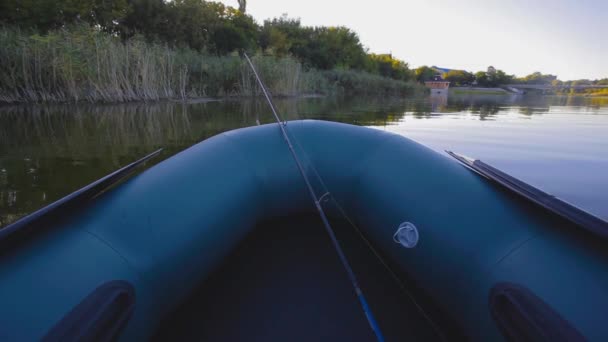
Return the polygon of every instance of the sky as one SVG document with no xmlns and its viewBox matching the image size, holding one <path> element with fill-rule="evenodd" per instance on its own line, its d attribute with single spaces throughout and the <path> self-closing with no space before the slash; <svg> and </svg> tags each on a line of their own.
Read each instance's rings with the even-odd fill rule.
<svg viewBox="0 0 608 342">
<path fill-rule="evenodd" d="M 260 23 L 265 19 L 278 17 L 285 13 L 290 17 L 299 18 L 304 26 L 346 26 L 357 32 L 364 46 L 374 53 L 392 53 L 394 57 L 404 60 L 412 66 L 433 65 L 446 68 L 473 71 L 485 70 L 491 65 L 508 73 L 523 76 L 538 71 L 557 75 L 562 80 L 607 78 L 608 74 L 608 0 L 373 0 L 299 0 L 247 0 L 247 12 Z M 238 8 L 238 0 L 220 0 L 226 4 Z"/>
</svg>

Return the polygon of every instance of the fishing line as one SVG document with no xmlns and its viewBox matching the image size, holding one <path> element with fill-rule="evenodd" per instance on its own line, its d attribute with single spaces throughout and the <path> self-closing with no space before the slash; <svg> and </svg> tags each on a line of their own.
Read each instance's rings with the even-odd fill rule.
<svg viewBox="0 0 608 342">
<path fill-rule="evenodd" d="M 277 122 L 283 137 L 289 149 L 303 179 L 304 180 L 310 196 L 313 201 L 326 230 L 343 265 L 346 270 L 366 318 L 378 341 L 384 342 L 384 338 L 376 321 L 371 311 L 363 293 L 360 288 L 357 278 L 341 247 L 331 226 L 321 205 L 320 198 L 317 197 L 301 162 L 293 146 L 285 128 L 286 123 L 281 121 L 268 92 L 257 72 L 251 60 L 245 52 L 244 56 L 252 70 Z M 326 192 L 321 199 L 330 193 Z"/>
<path fill-rule="evenodd" d="M 301 154 L 305 160 L 306 164 L 312 171 L 321 188 L 323 195 L 317 200 L 322 204 L 327 201 L 331 200 L 338 210 L 343 218 L 344 218 L 370 250 L 380 263 L 388 272 L 402 292 L 411 301 L 422 316 L 430 325 L 440 340 L 446 341 L 447 339 L 441 328 L 423 308 L 418 302 L 415 297 L 407 287 L 401 278 L 392 270 L 384 259 L 362 232 L 362 231 L 347 214 L 343 207 L 334 196 L 331 195 L 328 188 L 312 162 L 310 160 L 298 140 L 294 138 L 294 143 L 301 152 Z M 297 120 L 304 119 L 296 112 Z M 251 62 L 248 57 L 249 64 Z"/>
<path fill-rule="evenodd" d="M 429 323 L 441 341 L 446 341 L 447 339 L 439 326 L 422 307 L 408 289 L 402 280 L 388 265 L 384 259 L 365 236 L 361 230 L 347 214 L 343 207 L 334 196 L 331 195 L 327 187 L 312 162 L 309 161 L 308 163 L 320 185 L 324 192 L 324 195 L 318 200 L 322 203 L 322 199 L 327 196 L 333 203 L 344 218 L 372 252 L 372 253 L 379 261 L 388 272 L 404 294 L 409 298 L 419 312 Z M 297 139 L 295 139 L 295 144 L 303 151 L 302 147 Z M 309 159 L 306 154 L 303 152 L 305 159 Z"/>
</svg>

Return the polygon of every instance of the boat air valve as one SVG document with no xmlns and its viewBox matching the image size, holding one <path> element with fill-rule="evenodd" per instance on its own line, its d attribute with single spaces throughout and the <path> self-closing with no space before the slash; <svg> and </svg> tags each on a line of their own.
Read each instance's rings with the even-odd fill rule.
<svg viewBox="0 0 608 342">
<path fill-rule="evenodd" d="M 414 248 L 417 244 L 419 239 L 419 235 L 418 231 L 416 227 L 413 223 L 408 222 L 404 222 L 399 225 L 397 230 L 393 236 L 393 240 L 397 243 L 401 244 L 404 248 Z"/>
</svg>

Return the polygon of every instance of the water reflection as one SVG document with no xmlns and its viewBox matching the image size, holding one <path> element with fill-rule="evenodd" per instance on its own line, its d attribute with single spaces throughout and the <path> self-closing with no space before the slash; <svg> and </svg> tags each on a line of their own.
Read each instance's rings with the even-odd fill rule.
<svg viewBox="0 0 608 342">
<path fill-rule="evenodd" d="M 447 107 L 441 112 L 422 117 L 433 120 L 419 120 L 421 116 L 413 112 L 410 120 L 407 114 L 398 125 L 387 125 L 383 129 L 412 138 L 441 153 L 445 150 L 450 150 L 483 160 L 514 176 L 608 220 L 608 176 L 605 171 L 608 167 L 608 105 L 599 105 L 592 98 L 570 97 L 497 96 L 491 97 L 466 96 L 460 97 L 450 96 Z"/>
<path fill-rule="evenodd" d="M 429 99 L 431 103 L 431 111 L 433 112 L 444 111 L 447 109 L 448 101 L 448 93 L 446 92 L 439 92 L 435 93 L 431 93 L 429 97 Z"/>
<path fill-rule="evenodd" d="M 250 116 L 241 109 L 241 103 L 227 104 L 221 107 L 236 107 L 232 110 L 223 110 L 219 106 L 200 104 L 195 106 L 172 103 L 141 104 L 102 106 L 36 106 L 4 108 L 0 113 L 0 181 L 0 225 L 5 225 L 19 217 L 40 207 L 160 147 L 165 149 L 162 157 L 167 157 L 207 137 L 232 128 L 255 124 Z"/>
<path fill-rule="evenodd" d="M 0 107 L 0 226 L 8 224 L 19 217 L 43 206 L 160 147 L 164 148 L 163 155 L 155 163 L 208 137 L 230 129 L 273 122 L 266 103 L 258 100 L 183 104 L 170 102 L 146 104 L 24 106 Z M 408 118 L 424 122 L 436 122 L 442 118 L 473 118 L 479 121 L 493 121 L 514 114 L 531 117 L 541 114 L 567 112 L 603 113 L 608 105 L 607 99 L 588 99 L 575 97 L 491 96 L 452 95 L 448 96 L 395 99 L 373 98 L 309 98 L 294 100 L 278 99 L 276 105 L 286 120 L 310 118 L 344 122 L 358 125 L 396 127 L 407 121 L 406 128 L 416 128 Z M 441 126 L 457 133 L 459 128 L 452 122 Z"/>
</svg>

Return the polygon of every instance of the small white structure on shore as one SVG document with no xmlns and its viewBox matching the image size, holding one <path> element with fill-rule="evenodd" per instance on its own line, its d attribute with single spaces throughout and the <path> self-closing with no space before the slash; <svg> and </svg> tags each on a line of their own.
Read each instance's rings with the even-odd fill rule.
<svg viewBox="0 0 608 342">
<path fill-rule="evenodd" d="M 431 80 L 427 81 L 425 81 L 425 86 L 426 86 L 431 89 L 431 94 L 447 94 L 450 82 L 445 80 L 439 74 L 434 76 Z"/>
</svg>

